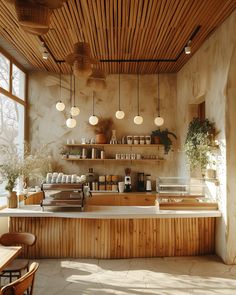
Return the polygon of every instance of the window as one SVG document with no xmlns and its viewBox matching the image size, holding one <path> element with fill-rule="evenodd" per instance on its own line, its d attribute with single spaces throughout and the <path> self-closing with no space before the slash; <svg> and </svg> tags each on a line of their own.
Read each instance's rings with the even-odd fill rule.
<svg viewBox="0 0 236 295">
<path fill-rule="evenodd" d="M 12 84 L 12 94 L 13 94 L 21 99 L 25 100 L 25 81 L 26 81 L 25 77 L 25 73 L 21 70 L 15 65 L 13 63 L 13 67 Z"/>
<path fill-rule="evenodd" d="M 0 144 L 17 144 L 22 151 L 24 141 L 25 121 L 25 115 L 26 99 L 25 95 L 26 83 L 26 73 L 15 63 L 13 59 L 0 52 Z M 7 184 L 0 182 L 0 197 L 6 195 L 5 186 Z M 5 200 L 6 202 L 5 198 L 0 198 L 0 207 Z M 13 76 L 10 78 L 11 74 Z"/>
<path fill-rule="evenodd" d="M 10 60 L 6 58 L 3 54 L 0 53 L 0 87 L 8 91 L 10 90 Z"/>
</svg>

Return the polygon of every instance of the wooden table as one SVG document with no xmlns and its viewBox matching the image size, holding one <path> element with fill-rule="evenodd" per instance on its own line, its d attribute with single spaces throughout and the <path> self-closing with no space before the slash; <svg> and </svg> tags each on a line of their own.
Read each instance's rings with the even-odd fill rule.
<svg viewBox="0 0 236 295">
<path fill-rule="evenodd" d="M 0 271 L 1 271 L 17 256 L 21 251 L 22 247 L 20 246 L 7 246 L 7 247 L 0 245 Z"/>
</svg>

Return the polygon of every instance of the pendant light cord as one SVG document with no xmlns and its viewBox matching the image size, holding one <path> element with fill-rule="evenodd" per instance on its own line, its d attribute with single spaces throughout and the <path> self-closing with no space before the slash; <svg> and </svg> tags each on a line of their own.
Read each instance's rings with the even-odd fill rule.
<svg viewBox="0 0 236 295">
<path fill-rule="evenodd" d="M 121 110 L 120 105 L 120 62 L 119 64 L 119 91 L 118 89 L 119 93 L 118 91 L 119 98 L 119 102 L 118 109 L 120 111 Z"/>
<path fill-rule="evenodd" d="M 158 68 L 157 83 L 158 88 L 157 93 L 157 105 L 158 113 L 158 117 L 160 117 L 160 98 L 159 91 L 160 93 L 159 86 L 160 88 L 159 83 L 159 61 L 158 63 Z"/>
<path fill-rule="evenodd" d="M 70 105 L 72 108 L 72 102 L 73 104 L 72 99 L 72 74 L 71 72 L 70 79 Z"/>
<path fill-rule="evenodd" d="M 59 73 L 60 85 L 60 102 L 62 98 L 62 82 L 61 79 L 62 81 L 61 76 L 62 76 L 61 73 L 62 75 L 61 70 L 61 62 L 59 62 L 59 71 L 60 75 Z"/>
<path fill-rule="evenodd" d="M 74 92 L 73 90 L 74 94 L 74 108 L 76 106 L 75 101 L 75 75 L 73 75 L 73 82 L 74 86 L 73 84 L 74 88 L 73 86 Z"/>
<path fill-rule="evenodd" d="M 137 102 L 138 116 L 140 115 L 139 112 L 139 64 L 138 66 L 137 75 L 138 73 L 137 78 Z"/>
<path fill-rule="evenodd" d="M 92 93 L 92 114 L 94 117 L 94 90 Z"/>
</svg>

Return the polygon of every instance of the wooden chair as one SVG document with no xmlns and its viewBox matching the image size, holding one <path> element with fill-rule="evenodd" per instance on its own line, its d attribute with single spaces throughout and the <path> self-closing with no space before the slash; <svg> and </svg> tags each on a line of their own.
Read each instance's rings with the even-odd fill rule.
<svg viewBox="0 0 236 295">
<path fill-rule="evenodd" d="M 14 232 L 12 233 L 7 233 L 3 234 L 0 238 L 0 244 L 4 245 L 5 246 L 11 246 L 20 245 L 24 246 L 25 249 L 26 247 L 26 255 L 27 259 L 16 259 L 11 262 L 0 274 L 0 278 L 3 277 L 9 277 L 11 283 L 13 277 L 20 278 L 23 270 L 29 271 L 28 248 L 30 246 L 34 245 L 36 241 L 36 236 L 30 233 L 22 233 Z"/>
<path fill-rule="evenodd" d="M 35 274 L 39 266 L 39 264 L 35 262 L 33 262 L 30 266 L 29 271 L 26 273 L 20 278 L 11 283 L 10 283 L 2 288 L 0 292 L 0 295 L 23 295 L 25 291 L 29 290 L 29 295 L 31 295 L 33 294 L 33 290 Z"/>
</svg>

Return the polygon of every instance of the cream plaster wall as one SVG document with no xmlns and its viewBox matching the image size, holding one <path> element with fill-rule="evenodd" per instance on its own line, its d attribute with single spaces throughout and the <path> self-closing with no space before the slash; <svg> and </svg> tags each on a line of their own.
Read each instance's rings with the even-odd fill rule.
<svg viewBox="0 0 236 295">
<path fill-rule="evenodd" d="M 69 163 L 60 159 L 59 150 L 66 142 L 67 138 L 74 139 L 79 143 L 82 137 L 90 138 L 94 138 L 94 129 L 88 125 L 88 119 L 92 112 L 92 94 L 90 89 L 85 87 L 85 80 L 76 80 L 76 103 L 80 107 L 81 111 L 77 121 L 77 127 L 71 130 L 66 127 L 65 122 L 68 117 L 68 107 L 66 112 L 61 113 L 56 110 L 55 105 L 59 97 L 59 85 L 58 76 L 50 73 L 39 73 L 32 73 L 29 78 L 29 102 L 30 140 L 33 147 L 38 147 L 49 143 L 53 158 L 58 163 L 59 169 L 66 173 L 75 173 L 82 174 L 88 171 L 88 167 L 93 167 L 95 172 L 102 174 L 116 174 L 124 176 L 124 168 L 131 165 L 128 163 L 110 163 L 100 164 L 79 162 Z M 144 119 L 144 123 L 140 126 L 134 124 L 133 119 L 137 112 L 137 76 L 133 75 L 121 75 L 121 107 L 125 111 L 126 115 L 124 120 L 119 120 L 114 117 L 118 106 L 118 75 L 111 75 L 107 77 L 107 89 L 101 92 L 96 92 L 95 103 L 95 112 L 98 116 L 105 117 L 112 117 L 114 122 L 114 129 L 117 130 L 117 137 L 120 138 L 125 135 L 145 135 L 150 134 L 152 130 L 155 130 L 154 119 L 156 112 L 157 75 L 144 75 L 140 76 L 140 112 Z M 161 114 L 165 119 L 164 127 L 176 133 L 176 119 L 175 115 L 176 103 L 176 75 L 160 75 Z M 165 176 L 176 175 L 177 171 L 176 166 L 177 152 L 170 152 L 165 162 L 161 163 L 157 162 L 141 164 L 132 164 L 131 168 L 133 172 L 151 173 L 154 187 L 154 180 L 159 175 Z M 63 76 L 63 87 L 62 96 L 65 103 L 69 107 L 69 76 Z M 135 149 L 135 153 L 145 153 L 156 154 L 155 149 Z M 121 149 L 116 152 L 129 152 L 129 150 Z"/>
<path fill-rule="evenodd" d="M 236 90 L 235 85 L 236 63 L 235 52 L 236 38 L 235 34 L 236 20 L 236 12 L 234 12 L 208 40 L 203 45 L 177 75 L 177 104 L 178 108 L 177 117 L 177 127 L 180 140 L 181 152 L 183 145 L 185 136 L 180 135 L 186 135 L 188 123 L 191 118 L 190 104 L 198 103 L 200 100 L 205 99 L 206 105 L 206 117 L 215 122 L 216 128 L 219 132 L 218 137 L 220 147 L 218 151 L 215 151 L 215 156 L 217 160 L 217 176 L 220 181 L 220 186 L 218 192 L 218 199 L 223 216 L 217 225 L 216 251 L 223 259 L 227 263 L 235 263 L 236 249 L 236 237 L 234 233 L 236 226 L 236 221 L 235 210 L 236 206 L 235 195 L 235 184 L 233 184 L 233 177 L 235 180 L 235 131 L 232 127 L 235 122 L 236 115 L 235 98 Z M 188 175 L 189 171 L 183 151 L 179 155 L 179 165 L 178 163 L 179 174 Z"/>
</svg>

